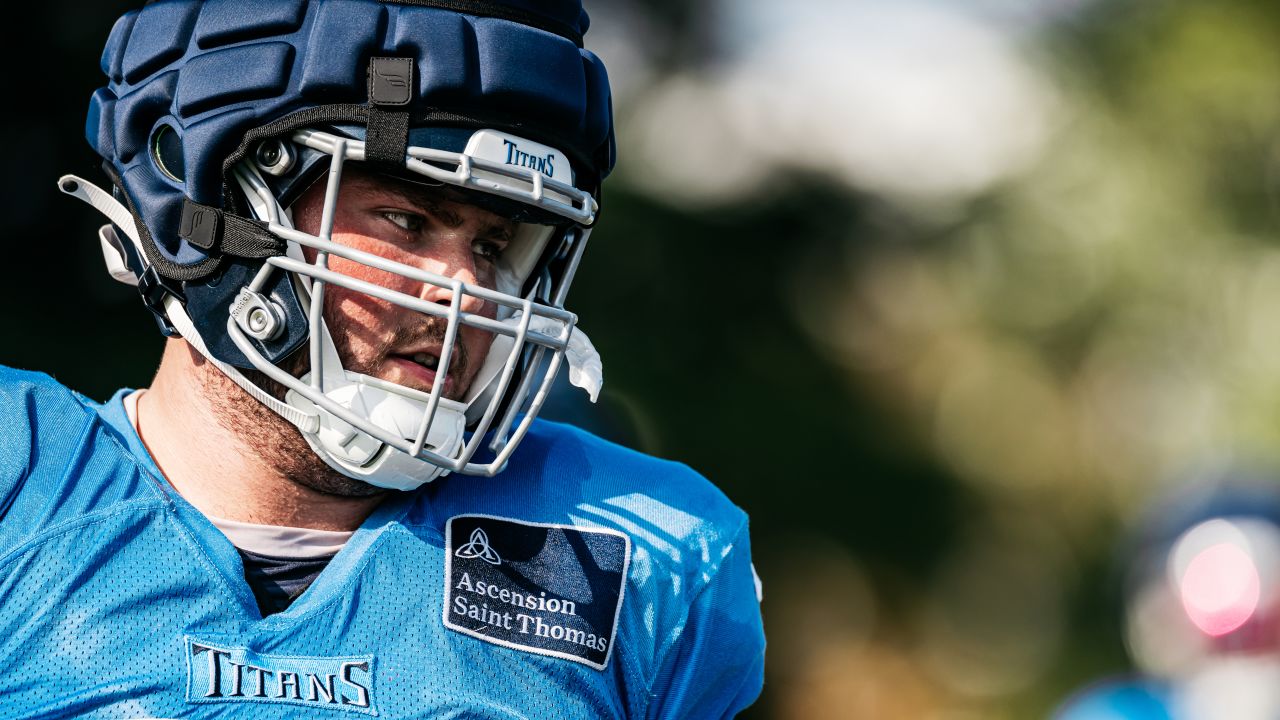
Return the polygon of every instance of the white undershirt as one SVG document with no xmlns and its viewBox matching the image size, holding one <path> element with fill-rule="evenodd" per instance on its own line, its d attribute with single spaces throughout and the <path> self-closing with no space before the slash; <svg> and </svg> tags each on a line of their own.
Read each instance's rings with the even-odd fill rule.
<svg viewBox="0 0 1280 720">
<path fill-rule="evenodd" d="M 331 531 L 247 523 L 211 516 L 207 516 L 214 526 L 223 532 L 237 548 L 258 554 L 276 557 L 298 559 L 314 558 L 335 555 L 353 535 L 352 531 Z"/>
<path fill-rule="evenodd" d="M 330 531 L 249 523 L 215 517 L 205 513 L 207 518 L 239 549 L 272 557 L 305 559 L 332 555 L 338 552 L 352 536 L 352 531 Z M 138 419 L 138 399 L 147 389 L 138 389 L 124 397 L 123 401 L 126 413 L 135 431 L 141 437 Z"/>
</svg>

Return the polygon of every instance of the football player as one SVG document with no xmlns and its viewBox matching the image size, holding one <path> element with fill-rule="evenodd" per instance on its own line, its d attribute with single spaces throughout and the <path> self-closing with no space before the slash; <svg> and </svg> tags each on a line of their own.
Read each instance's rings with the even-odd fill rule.
<svg viewBox="0 0 1280 720">
<path fill-rule="evenodd" d="M 752 702 L 761 689 L 764 642 L 745 514 L 692 469 L 628 450 L 536 415 L 560 369 L 595 399 L 602 382 L 601 361 L 564 301 L 600 208 L 600 185 L 615 163 L 609 84 L 601 60 L 582 46 L 589 19 L 577 0 L 158 0 L 118 19 L 101 58 L 107 83 L 91 98 L 86 129 L 107 176 L 101 184 L 66 175 L 58 186 L 106 215 L 98 240 L 111 275 L 137 289 L 168 341 L 150 389 L 124 390 L 100 405 L 37 373 L 0 370 L 0 715 L 4 717 L 728 718 Z"/>
</svg>

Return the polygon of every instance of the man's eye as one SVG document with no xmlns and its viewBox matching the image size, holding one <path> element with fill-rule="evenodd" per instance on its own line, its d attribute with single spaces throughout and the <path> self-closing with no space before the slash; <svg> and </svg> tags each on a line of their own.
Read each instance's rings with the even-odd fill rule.
<svg viewBox="0 0 1280 720">
<path fill-rule="evenodd" d="M 385 211 L 381 214 L 391 222 L 401 228 L 411 232 L 415 232 L 421 229 L 424 221 L 421 216 L 403 212 L 393 211 Z"/>
<path fill-rule="evenodd" d="M 477 240 L 472 243 L 472 249 L 473 253 L 491 262 L 496 262 L 504 249 L 504 245 L 492 241 L 484 240 Z"/>
</svg>

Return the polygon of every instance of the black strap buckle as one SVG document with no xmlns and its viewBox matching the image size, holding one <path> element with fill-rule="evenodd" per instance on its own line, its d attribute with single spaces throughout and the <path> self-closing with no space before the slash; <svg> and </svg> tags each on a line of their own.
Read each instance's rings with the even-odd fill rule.
<svg viewBox="0 0 1280 720">
<path fill-rule="evenodd" d="M 286 242 L 270 232 L 267 223 L 249 219 L 206 205 L 185 198 L 183 208 L 179 234 L 186 241 L 205 250 L 246 258 L 264 258 L 285 254 Z"/>
<path fill-rule="evenodd" d="M 151 311 L 162 333 L 167 337 L 177 337 L 181 335 L 169 320 L 165 311 L 165 296 L 171 296 L 185 303 L 183 293 L 168 280 L 160 276 L 155 270 L 153 266 L 148 265 L 140 275 L 137 287 L 145 306 Z"/>
<path fill-rule="evenodd" d="M 214 248 L 218 243 L 220 235 L 220 214 L 216 209 L 193 202 L 188 199 L 183 204 L 182 213 L 179 230 L 179 236 L 193 245 L 206 250 Z"/>
</svg>

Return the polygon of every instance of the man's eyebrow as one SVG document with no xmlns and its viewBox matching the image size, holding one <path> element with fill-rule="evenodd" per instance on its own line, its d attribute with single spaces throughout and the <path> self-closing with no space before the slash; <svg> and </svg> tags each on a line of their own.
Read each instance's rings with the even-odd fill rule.
<svg viewBox="0 0 1280 720">
<path fill-rule="evenodd" d="M 463 219 L 456 213 L 441 206 L 441 198 L 434 188 L 419 188 L 409 183 L 397 182 L 385 186 L 389 191 L 434 217 L 450 229 L 455 229 L 463 224 Z M 513 237 L 513 229 L 514 221 L 504 219 L 487 223 L 480 231 L 494 239 L 510 242 Z"/>
</svg>

